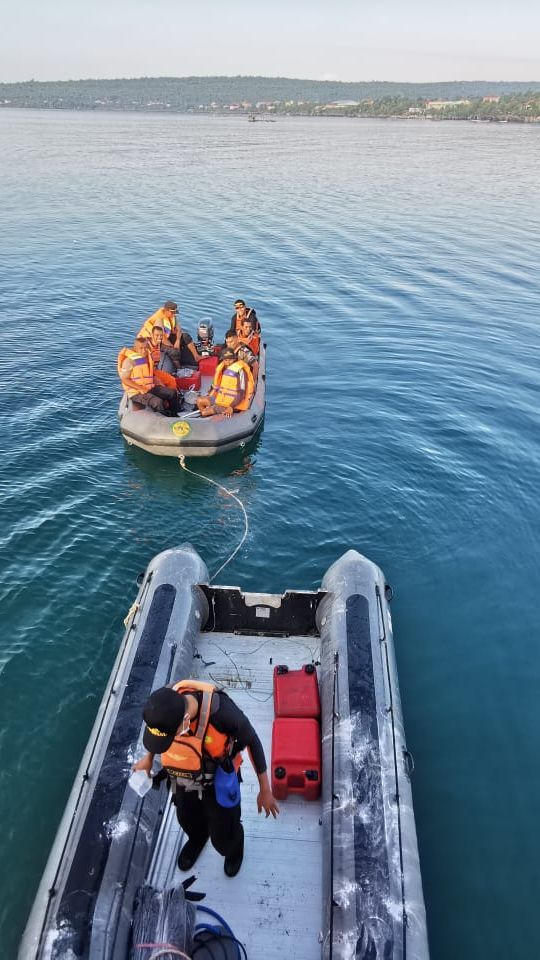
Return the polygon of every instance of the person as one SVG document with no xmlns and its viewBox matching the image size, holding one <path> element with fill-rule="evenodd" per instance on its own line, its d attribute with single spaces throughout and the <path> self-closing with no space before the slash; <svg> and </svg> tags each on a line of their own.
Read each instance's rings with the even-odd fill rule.
<svg viewBox="0 0 540 960">
<path fill-rule="evenodd" d="M 219 414 L 230 417 L 237 411 L 247 410 L 250 406 L 254 391 L 254 377 L 249 365 L 245 360 L 238 358 L 234 350 L 227 347 L 222 352 L 223 358 L 217 367 L 211 388 L 207 396 L 197 398 L 197 408 L 203 417 Z"/>
<path fill-rule="evenodd" d="M 252 320 L 255 332 L 260 333 L 261 328 L 254 308 L 247 307 L 244 300 L 240 299 L 235 301 L 234 306 L 235 313 L 231 319 L 231 326 L 237 332 L 241 330 L 241 325 L 245 319 Z"/>
<path fill-rule="evenodd" d="M 152 329 L 150 340 L 146 342 L 151 355 L 154 367 L 154 379 L 156 383 L 169 387 L 174 390 L 177 388 L 175 374 L 176 367 L 169 354 L 174 348 L 165 346 L 163 342 L 164 332 L 161 326 L 155 325 Z"/>
<path fill-rule="evenodd" d="M 196 348 L 190 335 L 178 325 L 177 330 L 177 342 L 180 346 L 172 346 L 166 337 L 165 332 L 160 325 L 156 324 L 152 329 L 150 338 L 154 359 L 159 369 L 174 375 L 178 369 L 189 366 L 196 367 L 201 357 Z"/>
<path fill-rule="evenodd" d="M 173 348 L 168 348 L 169 355 L 173 358 L 178 367 L 197 367 L 201 357 L 193 340 L 190 334 L 186 331 L 178 323 L 177 330 L 177 339 Z"/>
<path fill-rule="evenodd" d="M 260 814 L 264 808 L 266 817 L 279 815 L 279 807 L 271 791 L 263 748 L 256 732 L 248 719 L 225 691 L 219 690 L 212 684 L 191 680 L 184 680 L 156 690 L 151 694 L 143 709 L 144 726 L 143 743 L 147 753 L 133 766 L 133 770 L 143 770 L 151 777 L 155 754 L 160 756 L 163 769 L 170 780 L 178 821 L 188 838 L 178 857 L 179 870 L 189 870 L 195 864 L 209 837 L 215 849 L 224 857 L 224 872 L 229 877 L 235 877 L 242 865 L 244 846 L 238 771 L 242 760 L 241 753 L 246 747 L 259 782 L 257 809 Z"/>
<path fill-rule="evenodd" d="M 255 355 L 247 345 L 243 342 L 232 328 L 225 333 L 225 342 L 219 354 L 219 360 L 228 358 L 232 352 L 238 359 L 242 359 L 252 367 L 256 359 Z"/>
<path fill-rule="evenodd" d="M 166 352 L 169 359 L 163 365 L 167 372 L 172 373 L 179 367 L 191 366 L 196 367 L 201 358 L 189 333 L 182 329 L 178 316 L 178 305 L 172 301 L 167 301 L 165 305 L 148 318 L 140 329 L 138 335 L 150 340 L 154 326 L 161 326 L 163 330 L 163 356 Z"/>
<path fill-rule="evenodd" d="M 129 398 L 137 403 L 163 414 L 174 416 L 178 416 L 179 410 L 179 397 L 177 391 L 156 381 L 153 361 L 149 345 L 146 339 L 138 336 L 135 340 L 132 348 L 122 348 L 118 355 L 117 369 L 123 387 Z"/>
<path fill-rule="evenodd" d="M 248 344 L 247 344 L 231 329 L 225 334 L 225 344 L 220 353 L 220 360 L 227 358 L 232 352 L 238 360 L 244 361 L 250 368 L 253 378 L 255 384 L 257 380 L 259 367 L 258 358 L 253 352 Z"/>
<path fill-rule="evenodd" d="M 238 333 L 239 341 L 247 345 L 250 349 L 254 356 L 258 357 L 260 352 L 260 338 L 259 334 L 255 332 L 254 322 L 249 319 L 244 319 L 241 325 Z"/>
<path fill-rule="evenodd" d="M 169 300 L 154 313 L 148 317 L 139 331 L 138 335 L 150 339 L 153 327 L 157 325 L 162 327 L 164 331 L 164 338 L 172 344 L 176 344 L 178 324 L 177 323 L 178 305 L 173 301 Z"/>
</svg>

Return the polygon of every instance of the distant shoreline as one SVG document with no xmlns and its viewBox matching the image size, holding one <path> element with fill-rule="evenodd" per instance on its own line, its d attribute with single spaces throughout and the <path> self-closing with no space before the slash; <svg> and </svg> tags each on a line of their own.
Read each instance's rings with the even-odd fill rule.
<svg viewBox="0 0 540 960">
<path fill-rule="evenodd" d="M 443 122 L 458 122 L 483 124 L 498 124 L 531 125 L 540 124 L 540 116 L 526 117 L 505 116 L 499 117 L 470 117 L 464 116 L 387 114 L 383 113 L 357 114 L 319 111 L 321 112 L 291 113 L 281 113 L 270 116 L 257 116 L 254 122 L 261 123 L 274 123 L 285 120 L 304 119 L 318 120 L 323 119 L 334 120 L 338 119 L 357 120 L 413 121 L 438 123 Z M 153 109 L 141 107 L 126 108 L 65 106 L 6 103 L 0 102 L 0 112 L 12 110 L 35 111 L 47 113 L 73 113 L 105 116 L 132 115 L 139 115 L 159 117 L 172 116 L 184 116 L 208 119 L 225 119 L 248 122 L 249 116 L 244 114 L 225 112 L 198 112 L 191 110 Z"/>
<path fill-rule="evenodd" d="M 480 122 L 536 123 L 540 121 L 540 82 L 519 82 L 453 81 L 446 83 L 401 83 L 378 81 L 352 83 L 265 77 L 206 77 L 172 77 L 63 81 L 30 81 L 19 83 L 0 83 L 0 107 L 67 110 L 94 112 L 236 116 L 256 121 L 295 116 L 329 116 L 388 119 L 469 120 Z"/>
</svg>

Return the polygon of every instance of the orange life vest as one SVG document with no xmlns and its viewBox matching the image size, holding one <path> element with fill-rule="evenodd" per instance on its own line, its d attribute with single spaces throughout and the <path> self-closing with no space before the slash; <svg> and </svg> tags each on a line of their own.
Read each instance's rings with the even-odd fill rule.
<svg viewBox="0 0 540 960">
<path fill-rule="evenodd" d="M 156 325 L 163 327 L 165 339 L 175 339 L 177 327 L 175 317 L 166 317 L 164 308 L 161 307 L 145 321 L 138 334 L 138 336 L 144 337 L 150 340 L 153 327 Z"/>
<path fill-rule="evenodd" d="M 118 355 L 117 368 L 120 379 L 129 398 L 130 397 L 149 392 L 154 385 L 154 371 L 153 362 L 151 356 L 141 354 L 130 348 L 122 348 Z M 129 379 L 137 383 L 137 389 L 125 386 L 123 376 L 121 370 L 126 359 L 131 361 L 133 365 L 132 369 L 129 375 Z"/>
<path fill-rule="evenodd" d="M 246 344 L 257 357 L 260 352 L 260 338 L 258 334 L 253 332 L 248 337 L 244 337 L 240 334 L 238 334 L 240 342 Z"/>
<path fill-rule="evenodd" d="M 242 319 L 238 318 L 236 314 L 233 318 L 234 326 L 233 328 L 238 335 L 240 334 L 240 330 L 243 322 L 249 319 L 254 325 L 256 332 L 260 331 L 260 323 L 254 314 L 255 312 L 253 308 L 246 308 L 246 312 Z"/>
<path fill-rule="evenodd" d="M 225 360 L 218 365 L 211 390 L 211 396 L 217 406 L 228 407 L 234 404 L 234 410 L 239 411 L 248 410 L 254 394 L 254 379 L 249 365 L 242 360 Z M 243 398 L 239 401 L 235 402 L 241 387 L 241 372 L 245 373 L 246 385 Z"/>
<path fill-rule="evenodd" d="M 210 722 L 212 697 L 217 688 L 213 684 L 191 680 L 185 680 L 172 685 L 174 690 L 182 694 L 193 694 L 202 692 L 202 701 L 197 717 L 191 721 L 189 733 L 176 737 L 168 750 L 161 755 L 162 766 L 170 775 L 179 780 L 201 781 L 213 779 L 213 773 L 204 771 L 203 760 L 205 755 L 218 762 L 230 754 L 232 747 L 231 737 L 216 730 Z"/>
<path fill-rule="evenodd" d="M 154 344 L 150 341 L 149 348 L 154 366 L 154 379 L 155 383 L 165 386 L 176 391 L 177 387 L 176 379 L 174 375 L 162 370 L 156 369 L 161 357 L 161 346 Z"/>
<path fill-rule="evenodd" d="M 175 376 L 165 371 L 159 370 L 154 370 L 154 378 L 156 383 L 167 387 L 176 391 L 177 389 L 177 382 Z"/>
</svg>

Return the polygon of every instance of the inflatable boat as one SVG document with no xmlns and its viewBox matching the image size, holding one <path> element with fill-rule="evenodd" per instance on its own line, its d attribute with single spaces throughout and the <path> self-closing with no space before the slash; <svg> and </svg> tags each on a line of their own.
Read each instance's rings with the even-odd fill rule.
<svg viewBox="0 0 540 960">
<path fill-rule="evenodd" d="M 242 957 L 264 960 L 428 960 L 428 942 L 410 780 L 412 765 L 405 743 L 389 608 L 390 590 L 379 567 L 350 549 L 328 569 L 317 591 L 288 590 L 281 595 L 243 592 L 237 587 L 210 586 L 207 567 L 188 543 L 158 555 L 148 567 L 126 621 L 127 628 L 40 885 L 20 949 L 19 960 L 91 958 L 106 960 L 151 957 Z M 209 682 L 226 691 L 250 719 L 262 741 L 272 779 L 281 775 L 270 747 L 274 711 L 273 682 L 277 664 L 317 674 L 320 697 L 320 727 L 321 789 L 306 796 L 292 791 L 282 803 L 277 820 L 257 816 L 258 783 L 249 763 L 243 763 L 242 810 L 246 852 L 239 874 L 231 879 L 223 873 L 223 860 L 208 843 L 193 868 L 207 912 L 220 914 L 217 929 L 230 931 L 217 953 L 189 943 L 189 930 L 180 943 L 165 915 L 169 904 L 177 924 L 186 907 L 182 874 L 175 863 L 183 840 L 165 782 L 141 797 L 127 784 L 134 758 L 143 753 L 141 708 L 153 689 L 187 677 Z"/>
<path fill-rule="evenodd" d="M 118 414 L 121 432 L 127 442 L 155 455 L 181 457 L 210 456 L 246 445 L 259 431 L 264 420 L 266 381 L 266 352 L 262 344 L 256 388 L 250 407 L 245 411 L 235 413 L 229 418 L 220 415 L 204 418 L 195 410 L 184 411 L 176 418 L 170 418 L 147 408 L 139 408 L 124 393 L 120 402 Z M 206 394 L 212 384 L 212 375 L 202 375 L 201 394 Z"/>
</svg>

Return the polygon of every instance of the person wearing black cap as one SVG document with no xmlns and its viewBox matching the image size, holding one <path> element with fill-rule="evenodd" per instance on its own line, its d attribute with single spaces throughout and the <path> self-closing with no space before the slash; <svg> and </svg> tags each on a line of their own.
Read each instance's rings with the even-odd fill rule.
<svg viewBox="0 0 540 960">
<path fill-rule="evenodd" d="M 191 869 L 209 838 L 215 848 L 224 858 L 224 872 L 231 878 L 238 873 L 243 860 L 244 834 L 242 827 L 238 771 L 241 763 L 241 751 L 247 748 L 260 788 L 257 798 L 258 811 L 276 817 L 280 811 L 269 784 L 263 747 L 250 721 L 223 690 L 218 690 L 211 684 L 188 680 L 154 690 L 142 710 L 145 723 L 143 743 L 148 753 L 134 765 L 133 770 L 145 770 L 150 777 L 155 754 L 159 756 L 171 783 L 178 821 L 188 838 L 179 855 L 178 865 L 181 870 Z"/>
</svg>

